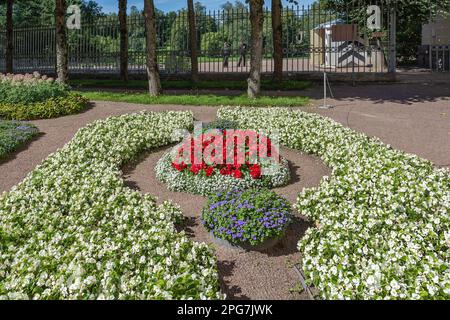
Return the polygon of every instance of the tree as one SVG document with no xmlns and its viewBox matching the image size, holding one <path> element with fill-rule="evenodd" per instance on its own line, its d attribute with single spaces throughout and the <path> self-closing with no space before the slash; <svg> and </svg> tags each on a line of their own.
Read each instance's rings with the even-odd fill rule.
<svg viewBox="0 0 450 320">
<path fill-rule="evenodd" d="M 198 82 L 198 64 L 197 43 L 196 18 L 195 16 L 193 0 L 188 0 L 188 13 L 189 35 L 189 44 L 191 63 L 191 76 L 194 83 Z"/>
<path fill-rule="evenodd" d="M 147 70 L 149 86 L 149 94 L 152 96 L 156 96 L 160 95 L 162 91 L 157 60 L 157 51 L 156 47 L 157 43 L 156 22 L 156 14 L 153 0 L 144 0 L 144 11 L 146 31 L 146 38 L 147 60 Z"/>
<path fill-rule="evenodd" d="M 283 73 L 283 40 L 282 36 L 283 32 L 282 19 L 282 5 L 281 0 L 272 0 L 272 18 L 273 40 L 273 45 L 274 51 L 273 55 L 274 59 L 274 79 L 279 82 L 282 81 Z"/>
<path fill-rule="evenodd" d="M 6 17 L 6 56 L 5 54 L 6 62 L 6 72 L 9 73 L 13 73 L 13 49 L 14 51 L 13 44 L 13 0 L 7 0 Z"/>
<path fill-rule="evenodd" d="M 128 81 L 128 39 L 127 16 L 127 0 L 119 0 L 119 13 L 120 35 L 120 76 L 123 81 Z"/>
<path fill-rule="evenodd" d="M 188 14 L 186 10 L 182 10 L 177 13 L 175 20 L 173 20 L 170 32 L 170 51 L 175 51 L 178 56 L 186 55 L 189 47 L 189 33 L 188 18 Z"/>
<path fill-rule="evenodd" d="M 67 9 L 67 5 L 65 0 L 55 0 L 55 15 L 56 37 L 56 68 L 58 79 L 61 83 L 66 83 L 68 79 L 68 52 L 67 37 L 65 20 L 65 16 Z"/>
<path fill-rule="evenodd" d="M 249 0 L 250 6 L 251 37 L 251 49 L 250 70 L 250 74 L 248 80 L 248 88 L 247 92 L 249 98 L 255 98 L 259 96 L 261 87 L 261 73 L 262 65 L 263 43 L 263 31 L 264 17 L 263 8 L 264 0 Z"/>
<path fill-rule="evenodd" d="M 229 37 L 228 34 L 220 32 L 209 32 L 204 34 L 203 33 L 201 40 L 201 50 L 204 55 L 212 57 L 215 56 L 220 56 L 220 53 L 223 47 L 225 41 L 227 41 Z"/>
</svg>

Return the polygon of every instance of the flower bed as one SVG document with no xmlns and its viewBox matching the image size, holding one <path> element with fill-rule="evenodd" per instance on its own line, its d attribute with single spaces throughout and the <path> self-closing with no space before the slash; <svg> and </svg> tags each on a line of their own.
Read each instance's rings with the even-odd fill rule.
<svg viewBox="0 0 450 320">
<path fill-rule="evenodd" d="M 282 236 L 287 226 L 291 221 L 291 210 L 290 205 L 285 199 L 266 189 L 250 189 L 245 191 L 233 190 L 210 196 L 206 205 L 202 212 L 202 221 L 205 227 L 208 231 L 212 232 L 214 236 L 239 246 L 248 244 L 255 246 L 262 244 L 269 240 Z"/>
<path fill-rule="evenodd" d="M 186 128 L 192 125 L 193 117 L 190 112 L 168 112 L 164 113 L 145 113 L 115 117 L 93 123 L 78 132 L 71 142 L 48 158 L 9 192 L 0 196 L 0 298 L 18 299 L 159 299 L 220 298 L 216 260 L 213 253 L 206 245 L 190 241 L 184 234 L 176 231 L 174 224 L 181 216 L 180 209 L 167 203 L 157 206 L 153 196 L 144 196 L 124 186 L 120 169 L 123 164 L 138 156 L 142 151 L 163 146 L 172 142 L 172 130 L 180 128 Z"/>
<path fill-rule="evenodd" d="M 20 146 L 30 140 L 38 133 L 38 129 L 34 126 L 30 124 L 23 123 L 15 121 L 6 121 L 0 120 L 0 160 L 5 157 L 10 153 L 16 150 Z"/>
<path fill-rule="evenodd" d="M 307 277 L 320 291 L 323 298 L 340 299 L 450 299 L 450 274 L 449 270 L 450 252 L 450 172 L 444 169 L 436 170 L 430 162 L 396 150 L 376 139 L 365 136 L 319 115 L 279 108 L 266 109 L 223 108 L 217 113 L 220 118 L 238 122 L 241 128 L 275 130 L 281 133 L 281 143 L 289 147 L 320 156 L 333 170 L 332 177 L 323 180 L 319 187 L 306 190 L 299 195 L 296 207 L 300 212 L 316 222 L 316 228 L 309 229 L 298 245 L 303 255 L 303 268 Z"/>
<path fill-rule="evenodd" d="M 286 185 L 290 179 L 290 172 L 287 160 L 281 157 L 278 162 L 272 156 L 271 142 L 269 138 L 258 136 L 256 132 L 252 132 L 258 142 L 251 146 L 249 140 L 245 140 L 245 145 L 241 156 L 239 156 L 237 143 L 231 146 L 227 144 L 227 129 L 210 135 L 203 133 L 196 136 L 191 136 L 180 146 L 175 147 L 172 151 L 166 153 L 158 162 L 155 168 L 157 179 L 166 184 L 171 191 L 193 193 L 207 196 L 224 190 L 256 188 L 271 188 Z M 261 140 L 268 146 L 267 158 L 255 156 L 256 163 L 250 161 L 249 157 L 252 149 L 259 156 Z M 246 136 L 245 132 L 236 130 L 232 132 L 237 136 Z M 226 161 L 227 153 L 231 151 L 233 157 L 230 161 Z M 197 143 L 201 152 L 196 155 L 195 148 Z M 208 148 L 212 155 L 205 155 Z M 186 150 L 188 156 L 182 156 Z M 220 152 L 220 161 L 218 158 Z"/>
<path fill-rule="evenodd" d="M 0 118 L 8 119 L 23 120 L 46 119 L 77 113 L 88 107 L 88 100 L 78 94 L 72 93 L 69 87 L 56 81 L 53 78 L 45 77 L 36 72 L 32 74 L 19 75 L 6 75 L 0 74 Z"/>
</svg>

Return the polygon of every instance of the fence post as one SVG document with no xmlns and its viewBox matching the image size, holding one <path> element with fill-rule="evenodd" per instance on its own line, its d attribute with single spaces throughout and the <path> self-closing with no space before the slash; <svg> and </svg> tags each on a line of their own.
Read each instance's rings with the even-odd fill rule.
<svg viewBox="0 0 450 320">
<path fill-rule="evenodd" d="M 390 48 L 389 55 L 389 67 L 388 69 L 389 73 L 396 73 L 396 69 L 397 65 L 396 60 L 397 47 L 396 38 L 396 7 L 395 2 L 390 4 L 389 12 L 390 26 L 389 31 L 390 29 L 390 36 L 389 34 L 390 41 L 389 50 Z"/>
<path fill-rule="evenodd" d="M 198 66 L 197 43 L 197 35 L 195 19 L 195 15 L 193 3 L 193 0 L 188 0 L 188 17 L 189 31 L 189 35 L 191 66 L 191 76 L 194 83 L 198 82 Z"/>
</svg>

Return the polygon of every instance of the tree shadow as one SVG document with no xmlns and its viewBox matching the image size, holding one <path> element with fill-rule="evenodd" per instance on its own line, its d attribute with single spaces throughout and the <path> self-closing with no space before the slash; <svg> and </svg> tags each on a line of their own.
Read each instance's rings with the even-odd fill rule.
<svg viewBox="0 0 450 320">
<path fill-rule="evenodd" d="M 175 226 L 177 231 L 180 232 L 184 231 L 186 235 L 190 238 L 195 238 L 196 233 L 194 228 L 198 227 L 199 223 L 195 217 L 189 217 L 185 216 L 182 223 L 178 224 Z"/>
<path fill-rule="evenodd" d="M 141 188 L 138 186 L 137 182 L 129 180 L 123 180 L 125 186 L 131 189 L 136 191 L 141 192 Z"/>
<path fill-rule="evenodd" d="M 300 182 L 300 176 L 297 172 L 300 167 L 293 162 L 289 160 L 288 159 L 288 164 L 291 175 L 291 179 L 289 183 L 296 183 Z"/>
<path fill-rule="evenodd" d="M 395 103 L 409 105 L 420 103 L 424 103 L 435 102 L 439 100 L 450 100 L 450 86 L 442 84 L 405 84 L 397 83 L 375 84 L 364 84 L 354 87 L 348 84 L 332 84 L 331 85 L 334 96 L 334 100 L 339 101 L 353 102 L 358 101 L 369 101 L 375 104 Z M 296 93 L 308 96 L 313 99 L 323 99 L 323 88 L 318 86 Z"/>
<path fill-rule="evenodd" d="M 35 135 L 29 140 L 25 142 L 19 146 L 13 151 L 9 153 L 9 154 L 2 158 L 0 158 L 0 165 L 5 164 L 16 159 L 18 154 L 22 152 L 27 150 L 32 144 L 42 138 L 46 134 L 43 132 L 39 132 Z"/>
<path fill-rule="evenodd" d="M 307 230 L 313 226 L 310 222 L 306 221 L 305 219 L 298 216 L 294 216 L 292 222 L 287 229 L 284 237 L 273 247 L 260 252 L 272 257 L 281 256 L 285 256 L 299 252 L 298 251 L 298 243 L 300 239 L 304 236 Z"/>
<path fill-rule="evenodd" d="M 249 300 L 250 298 L 242 293 L 242 289 L 238 286 L 234 285 L 230 286 L 228 281 L 224 279 L 233 275 L 236 263 L 233 261 L 218 261 L 219 279 L 220 284 L 221 288 L 221 291 L 227 295 L 227 299 L 232 300 Z"/>
</svg>

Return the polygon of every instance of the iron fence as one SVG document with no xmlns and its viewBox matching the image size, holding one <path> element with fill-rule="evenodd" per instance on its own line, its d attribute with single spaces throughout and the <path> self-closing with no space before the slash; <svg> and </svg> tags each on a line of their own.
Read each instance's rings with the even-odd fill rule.
<svg viewBox="0 0 450 320">
<path fill-rule="evenodd" d="M 361 6 L 356 1 L 352 6 L 340 7 L 316 4 L 284 7 L 282 11 L 283 39 L 283 71 L 290 73 L 314 72 L 355 73 L 385 73 L 392 70 L 392 51 L 395 58 L 395 43 L 392 34 L 392 12 L 382 0 L 372 1 L 381 8 L 381 28 L 374 31 L 367 27 L 367 7 Z M 209 11 L 203 10 L 195 12 L 197 33 L 197 47 L 200 73 L 245 73 L 249 72 L 250 38 L 249 9 L 245 6 L 228 10 Z M 68 30 L 69 54 L 69 69 L 71 73 L 103 73 L 118 74 L 120 63 L 120 39 L 118 16 L 107 16 L 88 21 L 83 19 L 81 30 Z M 158 62 L 162 74 L 187 74 L 191 70 L 187 10 L 168 13 L 158 13 L 157 22 L 157 30 Z M 14 30 L 14 72 L 30 72 L 35 70 L 45 73 L 55 73 L 55 29 L 53 25 L 47 26 L 32 26 Z M 129 73 L 144 74 L 146 57 L 145 46 L 145 26 L 143 16 L 138 12 L 133 12 L 128 16 L 129 48 Z M 270 73 L 274 70 L 271 13 L 266 7 L 264 15 L 263 37 L 264 41 L 263 72 Z M 5 33 L 0 33 L 0 53 L 4 54 Z M 0 59 L 0 71 L 5 70 L 4 59 Z"/>
</svg>

